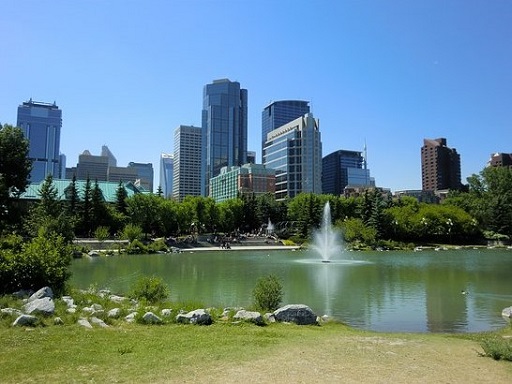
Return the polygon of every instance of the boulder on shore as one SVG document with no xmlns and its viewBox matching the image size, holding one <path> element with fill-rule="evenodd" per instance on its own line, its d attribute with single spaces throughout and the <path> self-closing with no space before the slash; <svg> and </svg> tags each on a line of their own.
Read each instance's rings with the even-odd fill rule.
<svg viewBox="0 0 512 384">
<path fill-rule="evenodd" d="M 187 313 L 178 314 L 176 317 L 176 321 L 179 323 L 204 325 L 208 325 L 212 324 L 212 319 L 209 313 L 204 309 L 197 309 Z"/>
<path fill-rule="evenodd" d="M 502 316 L 509 319 L 512 319 L 512 306 L 510 307 L 504 308 L 502 311 Z"/>
<path fill-rule="evenodd" d="M 55 311 L 55 304 L 52 298 L 48 297 L 44 297 L 36 299 L 32 300 L 29 300 L 23 307 L 24 312 L 28 314 L 36 313 L 40 313 L 46 316 L 52 315 Z"/>
<path fill-rule="evenodd" d="M 280 308 L 273 312 L 276 321 L 281 322 L 287 322 L 294 323 L 300 325 L 308 325 L 317 324 L 317 315 L 312 311 L 310 307 L 302 304 L 291 304 Z"/>
<path fill-rule="evenodd" d="M 253 311 L 240 310 L 234 315 L 233 319 L 236 320 L 240 320 L 245 321 L 252 322 L 258 325 L 264 325 L 265 323 L 262 316 L 259 312 Z"/>
</svg>

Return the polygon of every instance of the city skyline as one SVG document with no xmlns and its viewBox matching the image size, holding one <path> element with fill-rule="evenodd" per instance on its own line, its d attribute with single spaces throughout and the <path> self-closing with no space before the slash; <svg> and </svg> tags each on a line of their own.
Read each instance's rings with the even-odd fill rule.
<svg viewBox="0 0 512 384">
<path fill-rule="evenodd" d="M 57 0 L 48 4 L 8 1 L 2 3 L 0 15 L 0 54 L 4 59 L 0 64 L 0 80 L 6 91 L 0 95 L 0 123 L 16 125 L 16 106 L 30 99 L 57 104 L 62 111 L 61 150 L 69 164 L 76 164 L 79 154 L 88 149 L 108 145 L 122 166 L 130 162 L 151 163 L 158 168 L 160 154 L 172 152 L 174 127 L 181 125 L 201 126 L 202 87 L 215 79 L 226 78 L 239 82 L 248 92 L 248 151 L 257 151 L 257 163 L 261 162 L 261 114 L 267 104 L 280 100 L 305 100 L 310 102 L 311 111 L 320 121 L 324 156 L 340 149 L 362 151 L 366 141 L 368 150 L 368 166 L 377 185 L 395 190 L 421 189 L 421 147 L 423 139 L 445 137 L 460 155 L 462 180 L 484 168 L 492 152 L 512 153 L 512 78 L 509 70 L 512 66 L 512 54 L 508 48 L 512 35 L 512 4 L 508 2 L 466 1 L 393 2 L 349 1 L 326 3 L 321 7 L 310 1 L 252 2 L 219 1 L 215 2 L 111 1 L 98 7 L 92 2 L 69 2 Z M 208 25 L 208 33 L 193 29 L 191 25 Z M 213 20 L 233 20 L 221 24 Z"/>
</svg>

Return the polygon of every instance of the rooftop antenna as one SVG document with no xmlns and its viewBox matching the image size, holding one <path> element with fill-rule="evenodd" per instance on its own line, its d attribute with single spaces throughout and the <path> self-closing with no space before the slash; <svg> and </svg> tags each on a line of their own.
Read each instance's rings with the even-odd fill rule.
<svg viewBox="0 0 512 384">
<path fill-rule="evenodd" d="M 364 141 L 363 158 L 363 169 L 367 170 L 367 149 L 366 138 Z"/>
</svg>

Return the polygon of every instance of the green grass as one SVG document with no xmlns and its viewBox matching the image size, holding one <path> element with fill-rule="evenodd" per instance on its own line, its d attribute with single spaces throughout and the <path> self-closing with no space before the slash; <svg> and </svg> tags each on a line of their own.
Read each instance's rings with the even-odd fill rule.
<svg viewBox="0 0 512 384">
<path fill-rule="evenodd" d="M 279 325 L 260 327 L 243 323 L 236 325 L 220 323 L 209 326 L 179 325 L 149 326 L 131 324 L 105 329 L 85 329 L 75 325 L 26 328 L 12 328 L 0 327 L 0 338 L 2 342 L 0 358 L 3 383 L 34 382 L 149 382 L 161 380 L 166 377 L 177 379 L 192 375 L 198 370 L 207 370 L 212 367 L 234 361 L 246 361 L 257 355 L 263 354 L 274 346 L 298 342 L 304 337 L 309 338 L 321 331 L 319 327 L 306 327 Z"/>
</svg>

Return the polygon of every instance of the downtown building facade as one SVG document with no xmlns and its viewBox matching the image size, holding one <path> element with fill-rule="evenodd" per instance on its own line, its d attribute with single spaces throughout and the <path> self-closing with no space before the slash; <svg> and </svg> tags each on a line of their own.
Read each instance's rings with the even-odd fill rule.
<svg viewBox="0 0 512 384">
<path fill-rule="evenodd" d="M 221 202 L 232 199 L 246 197 L 257 197 L 269 193 L 273 194 L 275 191 L 275 171 L 272 169 L 267 169 L 263 164 L 256 164 L 248 163 L 241 166 L 225 167 L 221 169 L 221 173 L 215 177 L 211 179 L 210 186 L 210 196 L 217 202 Z"/>
<path fill-rule="evenodd" d="M 17 112 L 17 125 L 22 131 L 29 143 L 29 157 L 33 163 L 32 170 L 28 180 L 31 182 L 38 182 L 44 180 L 48 174 L 56 178 L 64 177 L 61 175 L 60 156 L 60 139 L 62 123 L 62 112 L 55 103 L 36 102 L 31 99 L 19 105 Z"/>
<path fill-rule="evenodd" d="M 421 148 L 422 185 L 422 190 L 427 191 L 454 190 L 459 190 L 462 188 L 461 177 L 461 168 L 460 157 L 455 148 L 451 148 L 447 146 L 447 140 L 444 138 L 439 138 L 435 139 L 424 139 L 424 144 Z"/>
<path fill-rule="evenodd" d="M 187 196 L 201 196 L 203 179 L 202 152 L 203 138 L 201 127 L 180 125 L 175 129 L 174 134 L 173 173 L 172 194 L 173 200 L 181 201 Z"/>
<path fill-rule="evenodd" d="M 202 126 L 202 150 L 201 193 L 204 197 L 209 195 L 210 185 L 210 179 L 220 174 L 222 167 L 241 166 L 247 162 L 248 116 L 248 91 L 240 87 L 240 83 L 231 81 L 227 79 L 220 79 L 204 86 L 203 93 Z"/>
<path fill-rule="evenodd" d="M 319 126 L 319 120 L 314 118 L 312 114 L 308 113 L 269 132 L 263 150 L 263 165 L 267 168 L 275 170 L 276 174 L 275 196 L 277 201 L 281 201 L 287 198 L 293 198 L 301 192 L 322 194 L 322 147 Z"/>
<path fill-rule="evenodd" d="M 262 153 L 266 142 L 268 133 L 310 112 L 309 102 L 300 100 L 281 100 L 279 101 L 275 101 L 266 106 L 262 112 Z"/>
<path fill-rule="evenodd" d="M 162 193 L 165 198 L 169 198 L 172 197 L 173 185 L 173 165 L 174 155 L 166 153 L 161 153 L 160 158 L 160 176 L 159 185 L 162 190 Z"/>
<path fill-rule="evenodd" d="M 322 193 L 326 194 L 343 195 L 346 187 L 375 187 L 375 180 L 370 177 L 370 172 L 367 168 L 367 164 L 365 158 L 360 151 L 338 150 L 322 158 Z"/>
</svg>

